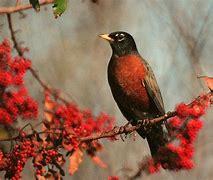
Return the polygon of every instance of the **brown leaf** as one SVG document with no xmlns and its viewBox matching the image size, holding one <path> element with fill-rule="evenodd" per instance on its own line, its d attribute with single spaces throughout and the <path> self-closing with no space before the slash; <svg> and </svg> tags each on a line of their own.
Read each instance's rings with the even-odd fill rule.
<svg viewBox="0 0 213 180">
<path fill-rule="evenodd" d="M 45 177 L 40 175 L 36 175 L 36 179 L 41 180 L 46 180 L 46 178 Z"/>
<path fill-rule="evenodd" d="M 10 137 L 10 134 L 9 129 L 8 131 L 5 127 L 1 126 L 0 127 L 0 139 L 5 139 Z"/>
<path fill-rule="evenodd" d="M 83 153 L 80 149 L 78 149 L 70 156 L 69 161 L 70 159 L 69 170 L 70 175 L 73 175 L 78 169 L 78 168 L 82 161 Z"/>
<path fill-rule="evenodd" d="M 95 156 L 90 157 L 92 158 L 93 162 L 102 168 L 107 168 L 107 164 L 103 162 L 100 158 L 101 157 Z"/>
<path fill-rule="evenodd" d="M 44 115 L 46 119 L 48 122 L 52 122 L 53 118 L 54 117 L 52 113 L 46 111 L 48 111 L 53 111 L 55 107 L 55 103 L 49 98 L 50 97 L 46 95 L 45 97 L 44 104 L 44 109 L 45 107 L 46 112 L 44 112 Z"/>
<path fill-rule="evenodd" d="M 203 79 L 207 87 L 212 91 L 213 91 L 213 77 L 203 76 L 201 76 L 197 77 Z"/>
</svg>

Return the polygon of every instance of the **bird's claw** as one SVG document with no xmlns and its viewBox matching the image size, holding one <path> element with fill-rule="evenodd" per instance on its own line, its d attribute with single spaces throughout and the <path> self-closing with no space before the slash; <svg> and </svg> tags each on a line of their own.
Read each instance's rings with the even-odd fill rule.
<svg viewBox="0 0 213 180">
<path fill-rule="evenodd" d="M 119 129 L 120 134 L 121 133 L 125 130 L 124 126 L 121 126 Z"/>
<path fill-rule="evenodd" d="M 150 119 L 144 119 L 139 121 L 142 128 L 146 131 L 148 131 L 150 129 L 151 125 L 150 121 L 148 120 Z"/>
<path fill-rule="evenodd" d="M 145 126 L 143 127 L 150 125 L 150 123 L 149 119 L 142 119 L 144 120 L 140 120 L 139 123 L 142 125 L 140 126 Z"/>
</svg>

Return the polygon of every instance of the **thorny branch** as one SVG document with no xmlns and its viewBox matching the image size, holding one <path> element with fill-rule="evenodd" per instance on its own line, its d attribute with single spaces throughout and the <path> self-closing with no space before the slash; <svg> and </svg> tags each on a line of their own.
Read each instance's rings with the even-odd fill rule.
<svg viewBox="0 0 213 180">
<path fill-rule="evenodd" d="M 28 4 L 24 4 L 26 5 L 19 5 L 12 7 L 0 7 L 0 15 L 3 14 L 9 14 L 22 11 L 25 10 L 31 9 L 32 7 L 32 5 Z M 40 3 L 40 6 L 44 5 L 51 4 L 55 1 L 53 0 L 40 0 L 39 5 Z"/>
</svg>

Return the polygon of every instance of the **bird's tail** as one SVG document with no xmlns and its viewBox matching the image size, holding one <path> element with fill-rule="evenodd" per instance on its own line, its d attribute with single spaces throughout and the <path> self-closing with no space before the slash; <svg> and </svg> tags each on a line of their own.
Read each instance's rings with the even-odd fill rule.
<svg viewBox="0 0 213 180">
<path fill-rule="evenodd" d="M 151 152 L 152 157 L 156 157 L 158 152 L 159 148 L 163 146 L 168 142 L 167 136 L 166 132 L 167 133 L 163 128 L 163 126 L 159 124 L 155 124 L 157 125 L 153 125 L 149 131 L 149 132 L 145 133 L 147 134 L 145 135 L 148 142 L 149 147 Z M 144 130 L 138 130 L 139 135 L 143 137 L 144 139 Z"/>
</svg>

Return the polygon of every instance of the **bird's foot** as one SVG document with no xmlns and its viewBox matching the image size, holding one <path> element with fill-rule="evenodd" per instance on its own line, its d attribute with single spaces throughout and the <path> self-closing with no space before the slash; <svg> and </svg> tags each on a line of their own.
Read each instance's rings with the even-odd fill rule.
<svg viewBox="0 0 213 180">
<path fill-rule="evenodd" d="M 120 138 L 122 139 L 123 142 L 128 136 L 128 134 L 130 134 L 128 131 L 129 126 L 131 125 L 132 121 L 129 121 L 129 122 L 125 124 L 125 125 L 120 127 L 119 130 L 120 133 L 124 133 L 124 135 L 120 134 Z"/>
<path fill-rule="evenodd" d="M 141 119 L 143 120 L 139 120 L 138 123 L 142 126 L 146 126 L 150 125 L 150 123 L 149 119 Z"/>
<path fill-rule="evenodd" d="M 151 128 L 151 124 L 149 120 L 150 119 L 144 119 L 139 121 L 141 127 L 146 131 L 150 130 Z"/>
</svg>

